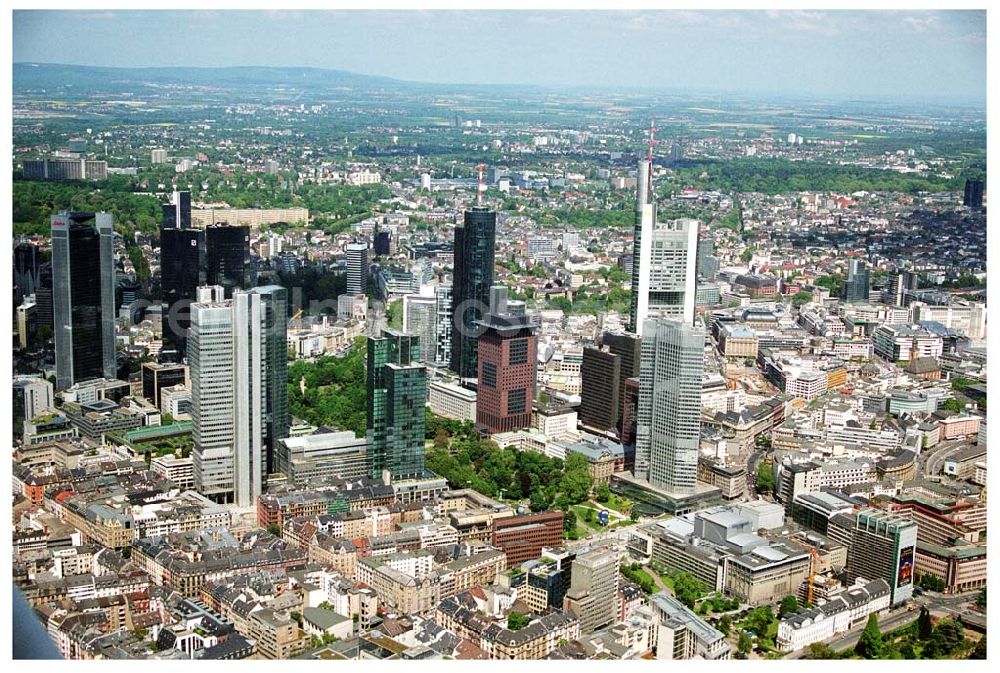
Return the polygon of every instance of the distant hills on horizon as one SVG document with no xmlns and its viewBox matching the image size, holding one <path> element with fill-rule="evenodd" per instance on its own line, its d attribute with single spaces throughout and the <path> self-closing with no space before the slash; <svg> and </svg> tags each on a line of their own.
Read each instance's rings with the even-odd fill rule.
<svg viewBox="0 0 1000 673">
<path fill-rule="evenodd" d="M 519 92 L 535 95 L 562 92 L 585 93 L 614 93 L 618 95 L 646 95 L 689 98 L 728 96 L 746 100 L 770 100 L 779 99 L 816 101 L 816 96 L 805 93 L 693 91 L 677 91 L 654 87 L 644 88 L 635 87 L 577 86 L 558 87 L 533 84 L 438 83 L 398 79 L 343 70 L 306 66 L 189 66 L 120 67 L 29 62 L 13 63 L 12 89 L 15 93 L 33 89 L 67 88 L 93 92 L 115 93 L 134 92 L 137 87 L 156 87 L 172 85 L 202 86 L 233 90 L 286 87 L 314 92 L 348 89 L 367 91 L 395 90 L 401 93 L 417 93 L 450 94 L 496 92 Z M 985 109 L 985 102 L 930 97 L 913 103 L 980 108 Z M 896 99 L 875 99 L 859 97 L 832 97 L 840 101 L 868 102 L 878 105 L 901 103 Z"/>
<path fill-rule="evenodd" d="M 304 87 L 330 87 L 371 88 L 412 86 L 416 83 L 384 77 L 367 75 L 341 70 L 310 67 L 236 66 L 214 67 L 117 67 L 24 62 L 13 64 L 13 84 L 15 90 L 67 86 L 124 88 L 147 84 L 181 84 L 211 86 L 233 86 L 251 84 L 270 86 L 286 85 Z"/>
</svg>

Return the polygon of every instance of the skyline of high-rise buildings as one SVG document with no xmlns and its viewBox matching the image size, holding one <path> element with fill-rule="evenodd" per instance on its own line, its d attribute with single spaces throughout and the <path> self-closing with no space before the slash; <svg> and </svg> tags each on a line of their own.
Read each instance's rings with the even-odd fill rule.
<svg viewBox="0 0 1000 673">
<path fill-rule="evenodd" d="M 604 333 L 603 347 L 585 350 L 580 421 L 593 423 L 598 430 L 611 431 L 624 442 L 634 439 L 635 445 L 631 462 L 633 477 L 677 497 L 690 496 L 696 491 L 701 405 L 701 378 L 704 365 L 705 329 L 694 324 L 698 278 L 712 279 L 718 268 L 711 240 L 699 241 L 700 222 L 690 218 L 658 223 L 654 193 L 651 143 L 649 157 L 638 161 L 633 239 L 631 309 L 627 334 Z M 638 386 L 629 391 L 628 380 L 637 381 Z M 608 385 L 618 388 L 613 393 L 605 389 Z"/>
<path fill-rule="evenodd" d="M 423 295 L 406 295 L 403 302 L 404 332 L 369 339 L 376 352 L 369 355 L 369 432 L 371 472 L 422 469 L 422 446 L 418 460 L 415 438 L 408 447 L 393 419 L 404 416 L 394 408 L 391 396 L 401 394 L 404 409 L 412 400 L 417 358 L 407 361 L 411 354 L 424 353 L 420 361 L 433 365 L 450 344 L 448 362 L 465 382 L 475 382 L 478 389 L 477 424 L 492 433 L 528 428 L 535 399 L 535 344 L 531 322 L 506 297 L 506 289 L 485 284 L 492 279 L 497 213 L 476 205 L 466 212 L 463 225 L 456 228 L 453 285 L 434 286 Z M 676 419 L 661 420 L 646 398 L 657 388 L 660 369 L 690 364 L 694 335 L 665 326 L 666 321 L 690 325 L 694 314 L 694 289 L 698 260 L 711 259 L 711 247 L 698 244 L 698 221 L 687 219 L 658 224 L 653 200 L 652 165 L 648 159 L 639 161 L 633 282 L 640 289 L 632 304 L 636 335 L 607 333 L 604 353 L 591 352 L 585 367 L 593 380 L 596 357 L 613 366 L 596 373 L 614 388 L 613 394 L 594 399 L 603 389 L 596 379 L 585 385 L 582 421 L 597 421 L 597 428 L 624 438 L 623 422 L 636 423 L 635 476 L 679 492 L 689 489 L 690 456 L 684 451 Z M 235 299 L 232 308 L 249 327 L 232 326 L 233 355 L 251 363 L 283 363 L 285 321 L 277 331 L 273 316 L 287 316 L 287 291 L 275 286 L 246 290 L 256 298 L 242 297 L 241 288 L 250 283 L 249 238 L 246 227 L 213 226 L 205 230 L 190 229 L 190 192 L 174 192 L 170 203 L 163 206 L 164 226 L 161 231 L 165 303 L 169 306 L 203 286 L 221 287 L 221 300 Z M 233 453 L 233 498 L 244 503 L 276 467 L 276 443 L 288 433 L 287 401 L 285 365 L 263 369 L 266 382 L 233 373 L 234 385 L 271 394 L 233 398 L 233 410 L 244 419 L 232 427 L 256 459 Z M 345 248 L 349 293 L 367 283 L 367 243 L 350 243 Z M 639 377 L 637 408 L 626 410 L 626 380 Z M 203 335 L 198 345 L 199 366 L 191 371 L 199 376 L 210 350 Z M 652 350 L 639 346 L 644 329 L 656 330 Z M 456 308 L 466 321 L 476 318 L 467 329 L 454 330 Z M 183 341 L 183 330 L 166 329 L 167 342 Z M 272 330 L 256 325 L 260 311 L 267 312 Z M 201 385 L 193 403 L 196 408 L 211 395 L 201 395 Z M 662 356 L 667 364 L 658 368 L 656 358 Z M 481 346 L 488 352 L 485 358 L 478 357 Z M 239 340 L 244 332 L 252 347 Z M 205 335 L 210 320 L 200 327 Z M 475 361 L 473 377 L 467 368 Z"/>
<path fill-rule="evenodd" d="M 53 658 L 162 660 L 641 660 L 985 658 L 987 562 L 987 221 L 985 108 L 979 103 L 906 100 L 710 93 L 719 83 L 692 67 L 709 90 L 632 90 L 625 80 L 664 78 L 647 59 L 631 59 L 627 78 L 605 90 L 407 83 L 311 68 L 103 68 L 36 63 L 14 64 L 12 392 L 14 651 L 53 645 Z M 661 15 L 680 33 L 706 35 L 703 16 L 609 13 L 623 49 L 658 50 Z M 762 37 L 848 35 L 858 27 L 826 11 L 769 16 Z M 73 14 L 91 54 L 109 53 L 117 13 Z M 459 41 L 500 39 L 502 55 L 518 41 L 478 15 Z M 574 22 L 539 14 L 523 30 L 552 37 Z M 608 70 L 608 63 L 542 58 L 540 72 L 573 66 Z M 59 363 L 67 358 L 87 369 L 58 389 Z M 708 24 L 732 32 L 750 24 L 734 14 Z M 525 54 L 484 60 L 477 54 L 455 63 L 520 63 Z M 28 12 L 23 29 L 52 22 L 49 12 Z M 53 231 L 53 215 L 68 220 L 65 238 Z M 947 29 L 934 11 L 928 34 Z M 888 636 L 872 641 L 875 618 Z M 252 19 L 231 14 L 229 29 Z M 977 71 L 952 67 L 957 80 Z"/>
<path fill-rule="evenodd" d="M 224 288 L 225 297 L 230 298 L 235 290 L 252 288 L 249 227 L 243 226 L 215 225 L 205 228 L 193 228 L 191 214 L 191 195 L 189 191 L 174 191 L 170 203 L 162 205 L 163 220 L 160 231 L 161 287 L 164 320 L 163 335 L 165 349 L 179 360 L 186 355 L 186 334 L 190 321 L 190 303 L 194 301 L 197 288 L 206 285 L 218 285 Z"/>
</svg>

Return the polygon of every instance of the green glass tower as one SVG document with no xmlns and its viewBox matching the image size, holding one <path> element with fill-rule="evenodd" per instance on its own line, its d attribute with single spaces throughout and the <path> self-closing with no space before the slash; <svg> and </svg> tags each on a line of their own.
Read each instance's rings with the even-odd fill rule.
<svg viewBox="0 0 1000 673">
<path fill-rule="evenodd" d="M 388 470 L 394 479 L 422 475 L 424 471 L 425 411 L 427 389 L 425 367 L 416 363 L 419 358 L 419 336 L 387 328 L 380 337 L 369 337 L 367 343 L 367 422 L 369 475 L 373 478 L 381 478 L 383 470 Z"/>
</svg>

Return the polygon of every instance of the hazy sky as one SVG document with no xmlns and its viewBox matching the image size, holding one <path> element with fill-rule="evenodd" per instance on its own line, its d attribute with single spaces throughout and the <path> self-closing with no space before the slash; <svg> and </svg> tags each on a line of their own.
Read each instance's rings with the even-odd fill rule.
<svg viewBox="0 0 1000 673">
<path fill-rule="evenodd" d="M 984 99 L 986 87 L 986 11 L 638 11 L 634 12 L 364 11 L 21 11 L 13 12 L 14 60 L 114 66 L 173 66 L 286 65 L 326 67 L 411 80 L 448 83 L 519 83 L 552 85 L 648 86 L 656 88 L 811 94 L 905 99 L 936 97 Z"/>
</svg>

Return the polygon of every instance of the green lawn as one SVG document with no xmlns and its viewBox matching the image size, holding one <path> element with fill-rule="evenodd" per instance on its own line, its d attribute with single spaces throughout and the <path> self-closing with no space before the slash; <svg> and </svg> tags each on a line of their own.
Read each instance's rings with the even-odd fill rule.
<svg viewBox="0 0 1000 673">
<path fill-rule="evenodd" d="M 607 503 L 598 503 L 594 501 L 590 503 L 598 507 L 606 506 L 606 507 L 622 513 L 628 513 L 632 506 L 632 502 L 626 498 L 612 493 Z"/>
<path fill-rule="evenodd" d="M 643 568 L 636 568 L 623 566 L 622 573 L 626 578 L 639 585 L 645 593 L 649 594 L 654 593 L 659 590 L 653 577 Z"/>
<path fill-rule="evenodd" d="M 577 526 L 578 530 L 586 531 L 586 535 L 600 530 L 604 528 L 597 523 L 596 517 L 596 513 L 594 513 L 594 522 L 587 522 L 584 517 L 587 512 L 590 511 L 585 505 L 576 505 L 571 507 L 572 511 L 577 515 Z"/>
<path fill-rule="evenodd" d="M 625 525 L 631 524 L 630 519 L 617 517 L 609 512 L 609 524 L 605 526 L 600 525 L 597 520 L 598 513 L 607 507 L 593 501 L 589 501 L 578 505 L 571 506 L 572 511 L 576 514 L 578 522 L 578 527 L 584 527 L 590 532 L 596 532 L 608 530 Z M 594 520 L 590 522 L 585 521 L 584 517 L 588 510 L 593 512 Z"/>
<path fill-rule="evenodd" d="M 675 586 L 674 579 L 670 571 L 663 567 L 658 565 L 656 566 L 651 565 L 650 570 L 657 573 L 664 585 L 668 587 L 672 593 L 675 591 Z"/>
<path fill-rule="evenodd" d="M 663 584 L 673 593 L 675 592 L 675 586 L 673 578 L 666 574 L 662 573 L 658 573 Z"/>
</svg>

